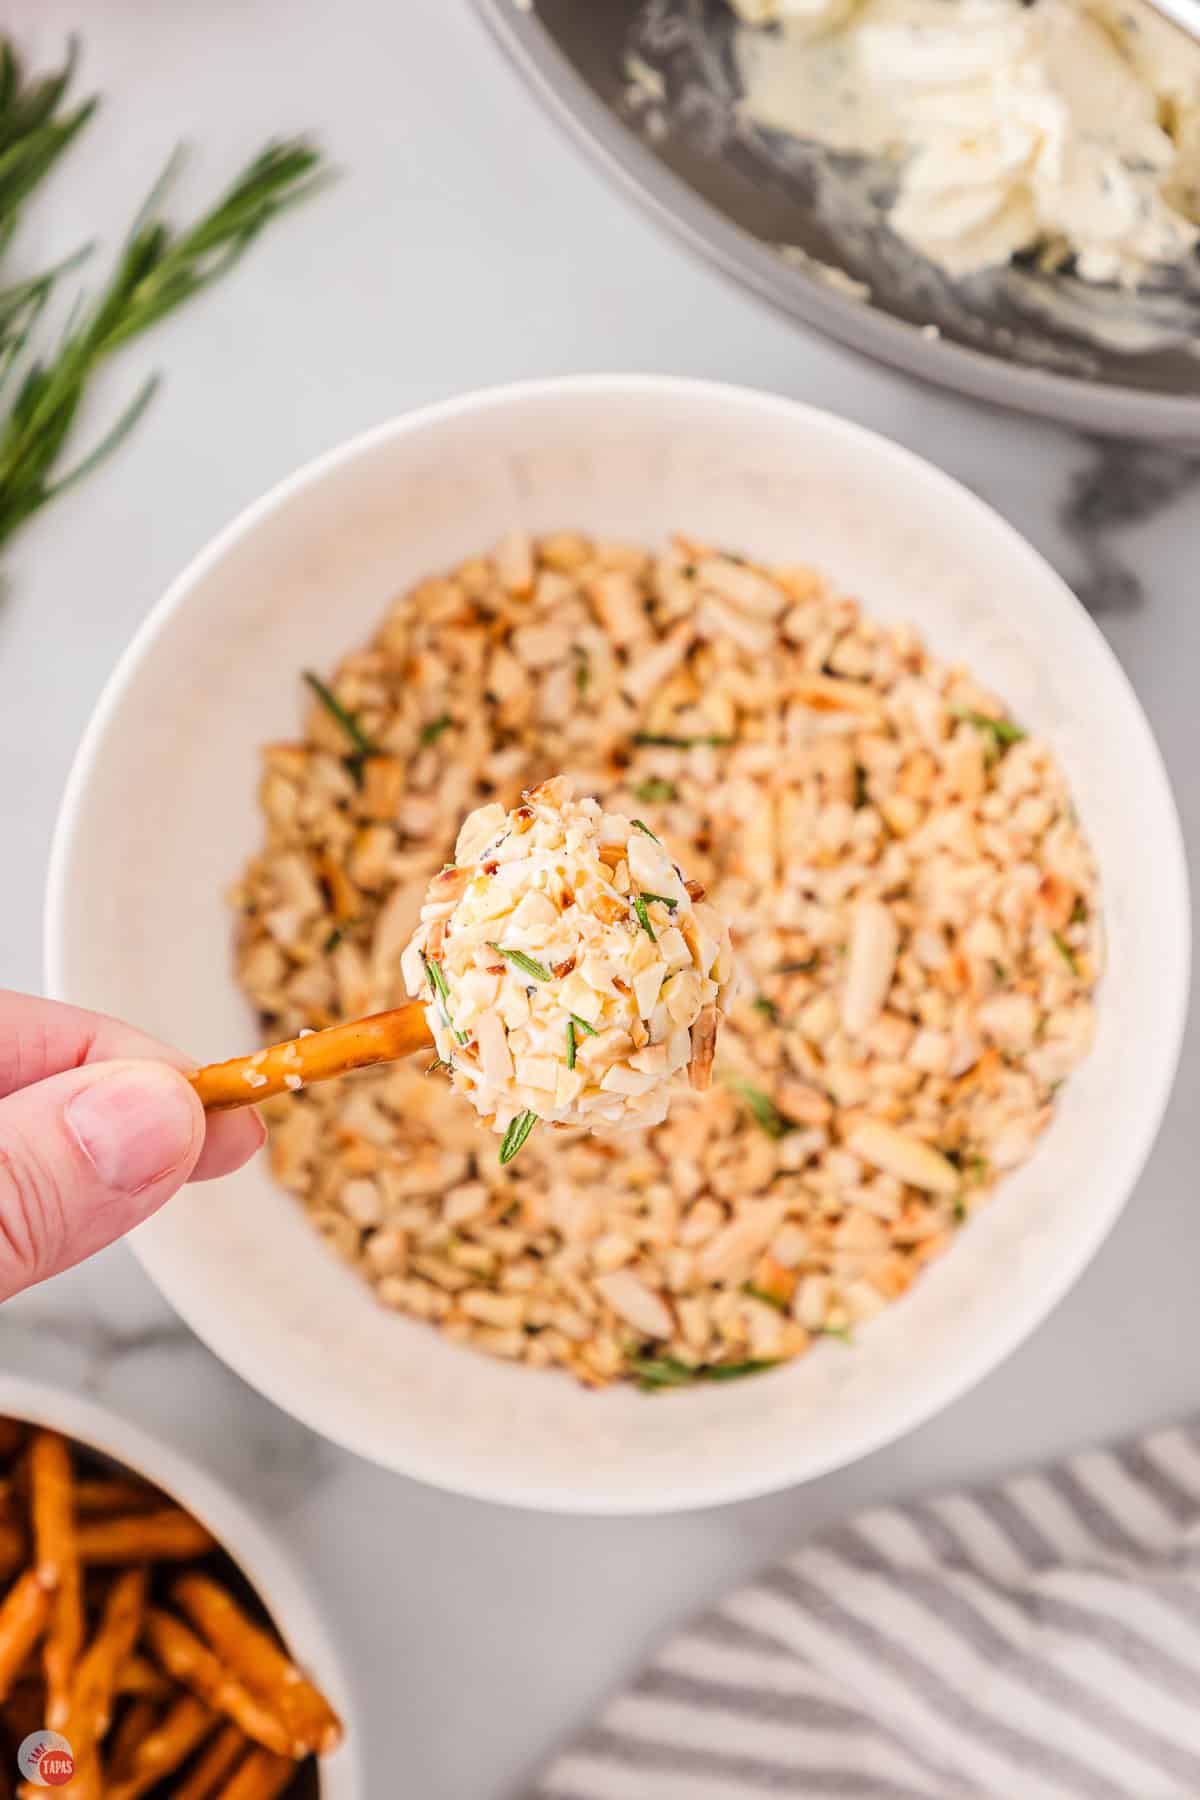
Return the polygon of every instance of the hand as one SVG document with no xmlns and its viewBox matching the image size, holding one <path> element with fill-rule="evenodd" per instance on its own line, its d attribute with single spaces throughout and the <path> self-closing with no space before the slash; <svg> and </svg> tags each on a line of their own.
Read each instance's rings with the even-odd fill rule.
<svg viewBox="0 0 1200 1800">
<path fill-rule="evenodd" d="M 230 1173 L 247 1161 L 266 1139 L 262 1123 L 251 1110 L 207 1117 L 191 1087 L 177 1071 L 194 1066 L 179 1053 L 104 1015 L 0 990 L 0 1300 L 73 1265 L 112 1242 L 151 1215 L 185 1183 Z"/>
</svg>

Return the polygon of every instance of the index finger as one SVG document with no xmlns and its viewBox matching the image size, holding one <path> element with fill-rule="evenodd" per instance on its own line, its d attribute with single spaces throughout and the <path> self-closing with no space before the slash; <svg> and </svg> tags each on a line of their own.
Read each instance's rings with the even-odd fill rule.
<svg viewBox="0 0 1200 1800">
<path fill-rule="evenodd" d="M 94 1062 L 130 1059 L 159 1060 L 184 1071 L 196 1068 L 196 1062 L 175 1048 L 106 1015 L 13 991 L 0 991 L 0 1099 L 53 1075 Z M 190 1179 L 199 1181 L 234 1171 L 260 1147 L 266 1134 L 257 1114 L 249 1109 L 241 1113 L 208 1117 L 206 1143 Z"/>
</svg>

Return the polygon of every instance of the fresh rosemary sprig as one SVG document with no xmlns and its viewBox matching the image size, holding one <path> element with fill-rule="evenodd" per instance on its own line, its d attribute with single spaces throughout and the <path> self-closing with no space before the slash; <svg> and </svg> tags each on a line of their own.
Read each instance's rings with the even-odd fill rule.
<svg viewBox="0 0 1200 1800">
<path fill-rule="evenodd" d="M 734 741 L 731 737 L 710 734 L 687 737 L 643 732 L 636 732 L 633 736 L 633 742 L 638 745 L 688 749 L 697 745 L 726 746 Z"/>
<path fill-rule="evenodd" d="M 97 446 L 64 474 L 58 472 L 65 447 L 96 371 L 114 351 L 181 306 L 230 270 L 265 226 L 282 210 L 309 195 L 322 180 L 319 152 L 304 140 L 270 144 L 239 176 L 211 210 L 194 225 L 176 234 L 157 213 L 162 184 L 157 184 L 120 255 L 106 286 L 68 331 L 54 353 L 30 365 L 0 420 L 0 543 L 4 542 L 24 521 L 82 477 L 117 446 L 137 422 L 155 392 L 157 377 L 149 378 Z"/>
<path fill-rule="evenodd" d="M 641 894 L 633 896 L 632 905 L 640 926 L 648 935 L 652 943 L 657 943 L 657 937 L 649 917 L 645 898 Z"/>
<path fill-rule="evenodd" d="M 542 982 L 547 982 L 552 979 L 551 972 L 542 964 L 520 950 L 504 948 L 497 943 L 491 942 L 488 946 L 523 972 Z"/>
<path fill-rule="evenodd" d="M 1055 947 L 1067 967 L 1073 975 L 1078 976 L 1080 972 L 1078 960 L 1074 951 L 1063 935 L 1056 930 L 1051 932 L 1051 937 Z"/>
<path fill-rule="evenodd" d="M 440 737 L 453 723 L 451 716 L 445 712 L 438 717 L 422 726 L 419 735 L 419 740 L 422 746 L 427 746 L 436 742 Z"/>
<path fill-rule="evenodd" d="M 302 676 L 319 702 L 337 723 L 349 739 L 354 748 L 343 759 L 355 785 L 361 787 L 363 782 L 363 764 L 370 758 L 382 754 L 381 749 L 363 729 L 356 714 L 344 706 L 329 687 L 313 671 L 305 670 Z"/>
<path fill-rule="evenodd" d="M 702 1382 L 723 1382 L 758 1373 L 777 1366 L 776 1360 L 754 1359 L 735 1363 L 713 1364 L 692 1367 L 668 1355 L 639 1355 L 631 1358 L 627 1366 L 638 1378 L 638 1385 L 644 1392 L 687 1386 Z"/>
<path fill-rule="evenodd" d="M 77 44 L 72 40 L 63 68 L 53 75 L 27 81 L 16 51 L 7 40 L 0 47 L 0 253 L 6 248 L 17 226 L 20 208 L 92 115 L 97 104 L 94 97 L 67 112 L 60 109 L 73 76 L 77 58 Z"/>
<path fill-rule="evenodd" d="M 639 801 L 652 804 L 674 801 L 678 796 L 678 790 L 673 782 L 657 777 L 650 777 L 636 784 L 633 789 L 634 796 Z"/>
<path fill-rule="evenodd" d="M 1005 749 L 1025 738 L 1027 734 L 1022 728 L 1010 720 L 994 718 L 976 711 L 966 710 L 959 715 L 963 720 L 991 738 L 993 748 L 997 754 L 1002 754 Z"/>
<path fill-rule="evenodd" d="M 577 1051 L 575 1026 L 573 1018 L 569 1016 L 565 1029 L 567 1054 L 566 1059 L 568 1070 L 574 1070 L 576 1066 Z"/>
<path fill-rule="evenodd" d="M 641 897 L 648 903 L 657 903 L 662 904 L 672 911 L 678 907 L 679 903 L 676 899 L 643 890 Z"/>
<path fill-rule="evenodd" d="M 499 1162 L 503 1165 L 512 1161 L 524 1144 L 537 1121 L 538 1114 L 527 1110 L 518 1115 L 509 1125 L 503 1137 L 499 1154 Z"/>
<path fill-rule="evenodd" d="M 577 1031 L 582 1031 L 586 1036 L 599 1036 L 597 1029 L 587 1021 L 578 1015 L 571 1013 L 569 1017 Z"/>
<path fill-rule="evenodd" d="M 661 841 L 653 831 L 640 819 L 634 818 L 630 822 L 633 827 L 657 843 L 661 843 Z"/>
</svg>

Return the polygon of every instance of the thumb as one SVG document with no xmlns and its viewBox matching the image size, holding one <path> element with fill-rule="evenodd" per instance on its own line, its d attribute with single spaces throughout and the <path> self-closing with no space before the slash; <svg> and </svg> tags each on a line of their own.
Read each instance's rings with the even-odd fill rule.
<svg viewBox="0 0 1200 1800">
<path fill-rule="evenodd" d="M 203 1107 L 186 1080 L 170 1066 L 156 1061 L 91 1064 L 45 1079 L 0 1101 L 0 1300 L 71 1266 L 124 1234 L 155 1211 L 188 1177 L 205 1142 Z"/>
</svg>

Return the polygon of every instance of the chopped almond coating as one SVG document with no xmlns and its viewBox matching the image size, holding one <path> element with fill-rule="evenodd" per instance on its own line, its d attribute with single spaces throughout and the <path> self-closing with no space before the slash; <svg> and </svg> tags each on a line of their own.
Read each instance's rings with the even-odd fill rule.
<svg viewBox="0 0 1200 1800">
<path fill-rule="evenodd" d="M 734 973 L 729 935 L 711 907 L 694 899 L 677 865 L 650 829 L 589 799 L 574 800 L 568 778 L 559 776 L 529 791 L 510 813 L 494 802 L 469 814 L 459 833 L 453 866 L 434 876 L 401 967 L 410 996 L 425 998 L 427 1022 L 454 1084 L 502 1134 L 529 1112 L 549 1122 L 603 1131 L 659 1124 L 687 1068 L 694 1086 L 706 1086 L 715 1044 L 718 1009 Z"/>
</svg>

